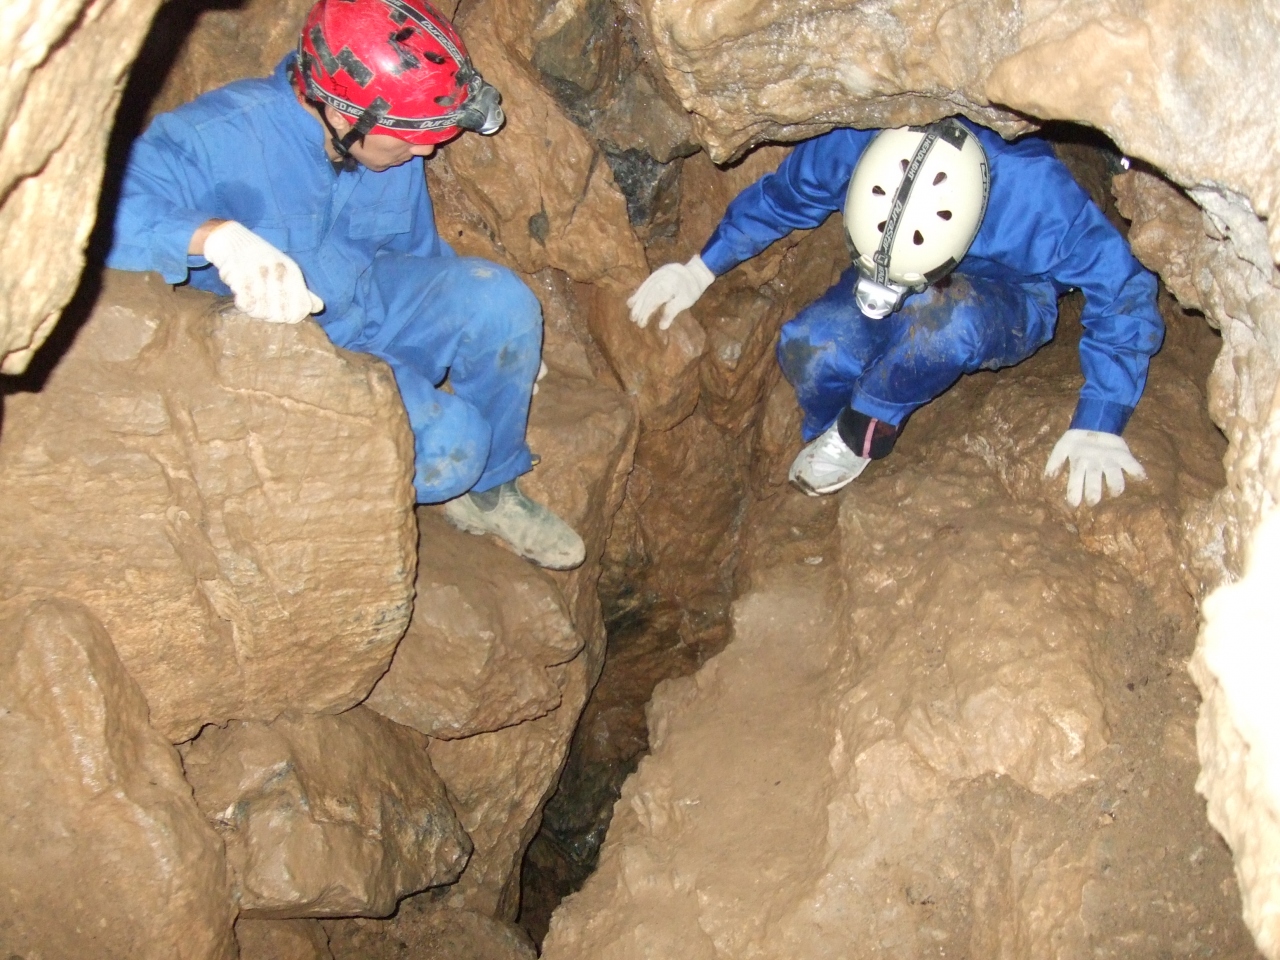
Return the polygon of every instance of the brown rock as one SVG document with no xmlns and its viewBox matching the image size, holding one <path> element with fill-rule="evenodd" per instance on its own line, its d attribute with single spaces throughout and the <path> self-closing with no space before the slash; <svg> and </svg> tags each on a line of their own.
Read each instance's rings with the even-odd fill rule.
<svg viewBox="0 0 1280 960">
<path fill-rule="evenodd" d="M 495 137 L 465 136 L 449 145 L 444 156 L 510 256 L 525 274 L 550 266 L 564 270 L 576 281 L 598 283 L 617 292 L 629 292 L 646 274 L 643 251 L 629 224 L 624 199 L 597 150 L 538 84 L 519 45 L 522 38 L 527 45 L 526 8 L 486 1 L 466 6 L 458 24 L 478 69 L 503 92 L 507 124 Z M 515 37 L 507 46 L 503 36 Z"/>
<path fill-rule="evenodd" d="M 414 614 L 390 667 L 369 696 L 365 705 L 390 719 L 437 738 L 453 739 L 509 726 L 542 716 L 559 706 L 561 694 L 552 669 L 574 658 L 582 648 L 582 638 L 575 632 L 560 591 L 544 572 L 495 544 L 451 528 L 435 511 L 419 508 L 420 550 Z"/>
<path fill-rule="evenodd" d="M 240 953 L 240 960 L 334 960 L 325 931 L 318 921 L 308 920 L 260 920 L 241 918 L 234 927 Z"/>
<path fill-rule="evenodd" d="M 0 261 L 7 265 L 0 278 L 0 374 L 21 374 L 53 328 L 76 287 L 85 262 L 83 248 L 96 219 L 108 135 L 115 118 L 121 86 L 158 4 L 155 0 L 114 0 L 104 3 L 70 0 L 46 4 L 21 1 L 8 6 L 0 34 L 0 59 L 8 66 L 0 88 L 0 123 L 6 132 L 0 156 Z"/>
<path fill-rule="evenodd" d="M 624 298 L 608 290 L 596 288 L 588 316 L 589 327 L 615 374 L 638 405 L 641 421 L 647 430 L 665 430 L 680 422 L 693 411 L 699 399 L 698 361 L 706 349 L 706 333 L 688 312 L 678 315 L 667 331 L 657 330 L 656 321 L 643 330 L 630 321 Z"/>
<path fill-rule="evenodd" d="M 219 840 L 198 813 L 175 749 L 148 725 L 146 701 L 117 656 L 103 627 L 82 606 L 63 600 L 44 600 L 25 605 L 6 604 L 0 631 L 0 795 L 6 819 L 0 834 L 0 887 L 5 905 L 0 923 L 0 950 L 4 955 L 67 960 L 229 960 L 236 955 L 232 927 L 235 914 Z"/>
<path fill-rule="evenodd" d="M 214 313 L 215 299 L 200 292 L 172 291 L 155 275 L 110 273 L 97 307 L 41 393 L 8 396 L 0 448 L 0 526 L 13 533 L 0 544 L 0 561 L 6 569 L 0 600 L 57 591 L 92 604 L 111 633 L 121 657 L 146 694 L 155 727 L 177 741 L 192 736 L 203 724 L 233 717 L 271 719 L 284 710 L 335 711 L 362 700 L 386 666 L 408 619 L 415 556 L 410 473 L 412 440 L 390 372 L 379 361 L 335 349 L 315 324 L 275 325 Z"/>
<path fill-rule="evenodd" d="M 266 918 L 289 918 L 346 915 L 386 916 L 400 898 L 428 887 L 454 882 L 465 865 L 472 846 L 455 816 L 444 787 L 427 757 L 427 738 L 359 706 L 341 715 L 277 720 L 270 724 L 235 722 L 222 729 L 209 728 L 184 751 L 184 763 L 201 810 L 223 837 L 242 916 Z"/>
<path fill-rule="evenodd" d="M 442 906 L 425 896 L 406 900 L 393 918 L 383 921 L 360 919 L 325 921 L 334 960 L 487 960 L 535 960 L 537 954 L 527 936 L 518 926 L 481 914 Z"/>
<path fill-rule="evenodd" d="M 463 878 L 446 895 L 450 905 L 513 920 L 519 907 L 520 867 L 524 851 L 536 831 L 543 804 L 554 789 L 585 699 L 602 666 L 605 640 L 596 586 L 609 527 L 622 499 L 635 445 L 636 423 L 631 406 L 621 394 L 592 382 L 552 374 L 546 378 L 534 400 L 530 424 L 530 444 L 541 456 L 541 463 L 521 481 L 524 489 L 553 508 L 582 534 L 587 548 L 587 563 L 573 572 L 550 574 L 561 590 L 583 645 L 582 653 L 552 674 L 560 690 L 560 706 L 541 718 L 492 732 L 431 743 L 432 762 L 448 787 L 465 828 L 476 846 Z"/>
</svg>

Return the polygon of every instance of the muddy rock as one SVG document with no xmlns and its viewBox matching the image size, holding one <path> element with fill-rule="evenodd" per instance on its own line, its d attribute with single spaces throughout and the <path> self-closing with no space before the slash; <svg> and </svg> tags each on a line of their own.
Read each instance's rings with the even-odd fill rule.
<svg viewBox="0 0 1280 960">
<path fill-rule="evenodd" d="M 562 269 L 577 281 L 598 283 L 620 292 L 628 290 L 645 275 L 643 250 L 630 227 L 624 198 L 598 150 L 538 83 L 535 72 L 519 48 L 527 39 L 523 5 L 483 2 L 466 6 L 457 22 L 479 71 L 502 91 L 507 123 L 496 137 L 463 137 L 448 146 L 445 159 L 463 182 L 507 252 L 516 260 L 522 272 L 532 273 L 546 266 Z M 549 155 L 556 158 L 554 163 L 543 162 Z"/>
<path fill-rule="evenodd" d="M 236 922 L 235 932 L 240 954 L 240 960 L 334 960 L 325 931 L 317 920 L 261 920 L 242 918 Z"/>
<path fill-rule="evenodd" d="M 158 4 L 155 0 L 117 0 L 95 4 L 80 0 L 38 3 L 22 0 L 7 7 L 0 33 L 0 56 L 8 66 L 0 88 L 0 119 L 6 132 L 0 158 L 0 258 L 9 266 L 0 279 L 0 374 L 22 373 L 53 329 L 76 287 L 85 262 L 83 250 L 95 220 L 108 140 L 124 80 Z M 26 269 L 18 265 L 39 264 L 39 269 Z"/>
<path fill-rule="evenodd" d="M 453 529 L 434 510 L 419 509 L 420 552 L 414 614 L 387 673 L 380 680 L 365 704 L 388 718 L 436 738 L 451 739 L 508 727 L 546 714 L 561 704 L 555 669 L 577 656 L 584 642 L 574 629 L 559 589 L 544 572 L 493 543 Z"/>
<path fill-rule="evenodd" d="M 63 600 L 47 599 L 26 605 L 5 604 L 0 616 L 0 758 L 5 774 L 0 783 L 5 823 L 0 835 L 0 883 L 5 903 L 0 924 L 0 951 L 3 955 L 93 960 L 232 960 L 236 953 L 232 929 L 235 913 L 219 840 L 198 812 L 175 749 L 148 724 L 146 701 L 120 661 L 104 628 L 83 606 Z"/>
<path fill-rule="evenodd" d="M 481 914 L 442 906 L 428 895 L 405 900 L 393 918 L 383 921 L 358 919 L 325 921 L 334 960 L 456 960 L 535 960 L 537 954 L 527 936 L 515 925 Z"/>
<path fill-rule="evenodd" d="M 538 826 L 543 805 L 554 789 L 586 698 L 600 671 L 605 647 L 604 628 L 595 587 L 612 519 L 621 502 L 635 447 L 637 426 L 633 410 L 623 394 L 591 382 L 553 374 L 547 376 L 534 400 L 530 424 L 530 444 L 542 460 L 521 482 L 521 487 L 553 508 L 583 536 L 587 549 L 587 562 L 575 571 L 549 574 L 562 593 L 583 648 L 576 657 L 552 673 L 560 692 L 560 706 L 543 717 L 491 732 L 450 740 L 432 741 L 431 761 L 447 785 L 461 820 L 476 849 L 460 881 L 445 894 L 448 905 L 513 920 L 519 905 L 521 860 Z"/>
<path fill-rule="evenodd" d="M 176 741 L 192 737 L 202 724 L 232 717 L 270 719 L 284 710 L 335 711 L 362 700 L 387 664 L 408 619 L 414 567 L 410 432 L 391 374 L 380 361 L 334 349 L 316 324 L 275 325 L 217 312 L 215 298 L 199 292 L 173 291 L 155 275 L 110 273 L 98 305 L 41 392 L 9 395 L 0 447 L 0 557 L 7 572 L 0 589 L 3 601 L 54 591 L 91 604 L 147 698 L 155 727 Z"/>
<path fill-rule="evenodd" d="M 687 417 L 697 405 L 700 391 L 698 363 L 706 348 L 706 333 L 687 311 L 678 315 L 667 330 L 659 330 L 655 319 L 644 330 L 631 322 L 624 298 L 604 289 L 594 291 L 588 315 L 589 328 L 605 355 L 614 373 L 638 406 L 641 421 L 647 430 L 667 430 Z"/>
<path fill-rule="evenodd" d="M 287 918 L 344 915 L 386 916 L 403 896 L 458 879 L 472 848 L 454 813 L 445 789 L 427 757 L 427 738 L 361 707 L 340 715 L 277 720 L 271 724 L 234 722 L 222 729 L 210 728 L 184 750 L 184 763 L 202 812 L 223 838 L 242 917 Z"/>
<path fill-rule="evenodd" d="M 912 418 L 897 449 L 837 497 L 812 499 L 784 490 L 746 512 L 747 592 L 734 606 L 733 641 L 693 676 L 661 684 L 649 708 L 650 753 L 623 789 L 596 874 L 554 914 L 543 955 L 551 960 L 592 956 L 641 957 L 678 949 L 685 956 L 858 957 L 969 955 L 1125 956 L 1183 945 L 1217 955 L 1249 957 L 1252 946 L 1238 921 L 1228 860 L 1196 812 L 1191 685 L 1180 666 L 1193 640 L 1186 598 L 1179 608 L 1147 584 L 1177 580 L 1177 506 L 1202 491 L 1180 466 L 1175 448 L 1148 442 L 1154 435 L 1213 431 L 1167 400 L 1197 387 L 1157 364 L 1152 389 L 1166 401 L 1137 411 L 1133 443 L 1151 478 L 1125 492 L 1136 508 L 1112 517 L 1109 535 L 1085 530 L 1086 511 L 1066 511 L 1061 486 L 1039 478 L 1050 448 L 1069 418 L 1079 380 L 1069 315 L 1063 338 L 1015 370 L 969 378 Z"/>
</svg>

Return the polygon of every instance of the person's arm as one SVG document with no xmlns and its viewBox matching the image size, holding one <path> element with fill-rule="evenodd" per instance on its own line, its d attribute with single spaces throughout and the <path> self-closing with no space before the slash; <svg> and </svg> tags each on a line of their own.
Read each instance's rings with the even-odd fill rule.
<svg viewBox="0 0 1280 960">
<path fill-rule="evenodd" d="M 1071 506 L 1099 503 L 1105 489 L 1114 496 L 1124 492 L 1126 474 L 1145 480 L 1145 472 L 1121 435 L 1144 390 L 1150 358 L 1163 342 L 1164 325 L 1156 306 L 1156 279 L 1135 260 L 1127 243 L 1062 165 L 1055 160 L 1036 163 L 1033 182 L 1021 184 L 1025 197 L 1040 197 L 1041 210 L 1027 212 L 1026 220 L 1037 233 L 1022 242 L 1028 269 L 1048 276 L 1061 287 L 1081 289 L 1085 301 L 1079 352 L 1084 381 L 1069 428 L 1057 442 L 1046 465 L 1045 476 L 1054 477 L 1069 463 L 1066 499 Z"/>
<path fill-rule="evenodd" d="M 170 284 L 186 281 L 189 267 L 205 265 L 202 241 L 216 225 L 214 187 L 208 172 L 211 164 L 194 129 L 181 118 L 168 113 L 157 118 L 133 146 L 127 164 L 114 221 L 113 243 L 107 258 L 107 265 L 117 269 L 158 272 Z"/>
<path fill-rule="evenodd" d="M 810 229 L 820 225 L 834 212 L 843 208 L 847 187 L 858 160 L 877 130 L 838 129 L 801 144 L 783 161 L 775 172 L 765 176 L 739 194 L 729 205 L 724 216 L 700 254 L 702 260 L 715 276 L 721 276 L 738 264 L 757 255 L 774 242 L 797 229 Z"/>
<path fill-rule="evenodd" d="M 668 264 L 653 272 L 628 301 L 632 321 L 644 328 L 653 314 L 661 310 L 659 329 L 667 330 L 676 315 L 694 305 L 714 280 L 794 230 L 817 227 L 842 206 L 853 168 L 875 132 L 840 129 L 801 144 L 773 171 L 735 197 L 701 253 L 684 264 Z"/>
<path fill-rule="evenodd" d="M 204 243 L 210 233 L 219 226 L 230 221 L 217 218 L 211 218 L 200 225 L 192 235 L 187 251 L 188 256 L 204 258 Z"/>
</svg>

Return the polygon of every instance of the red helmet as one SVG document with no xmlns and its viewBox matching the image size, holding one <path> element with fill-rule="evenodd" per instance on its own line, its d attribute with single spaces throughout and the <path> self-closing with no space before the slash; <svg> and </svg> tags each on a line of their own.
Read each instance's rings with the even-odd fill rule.
<svg viewBox="0 0 1280 960">
<path fill-rule="evenodd" d="M 333 107 L 353 123 L 353 129 L 334 145 L 344 157 L 352 143 L 370 133 L 388 135 L 413 144 L 434 144 L 447 141 L 467 129 L 491 135 L 501 127 L 504 119 L 497 90 L 484 81 L 472 65 L 463 41 L 447 19 L 423 0 L 318 0 L 310 11 L 299 38 L 297 65 L 306 98 Z"/>
</svg>

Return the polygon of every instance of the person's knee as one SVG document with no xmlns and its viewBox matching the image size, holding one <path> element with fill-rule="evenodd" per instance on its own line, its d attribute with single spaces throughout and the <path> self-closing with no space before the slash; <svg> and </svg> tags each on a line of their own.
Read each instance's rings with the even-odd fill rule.
<svg viewBox="0 0 1280 960">
<path fill-rule="evenodd" d="M 777 348 L 777 357 L 784 376 L 797 389 L 820 378 L 820 373 L 826 364 L 826 359 L 831 352 L 831 343 L 814 343 L 803 329 L 788 329 L 784 326 Z"/>
<path fill-rule="evenodd" d="M 492 437 L 491 429 L 478 412 L 468 406 L 455 402 L 429 422 L 415 424 L 415 470 L 414 483 L 419 503 L 437 503 L 452 499 L 470 490 L 483 474 L 488 462 Z"/>
<path fill-rule="evenodd" d="M 491 333 L 499 333 L 506 339 L 533 338 L 540 342 L 542 331 L 542 315 L 539 301 L 527 285 L 513 272 L 504 266 L 479 258 L 465 258 L 462 263 L 469 288 L 470 298 L 478 321 L 493 329 Z"/>
</svg>

